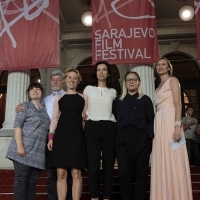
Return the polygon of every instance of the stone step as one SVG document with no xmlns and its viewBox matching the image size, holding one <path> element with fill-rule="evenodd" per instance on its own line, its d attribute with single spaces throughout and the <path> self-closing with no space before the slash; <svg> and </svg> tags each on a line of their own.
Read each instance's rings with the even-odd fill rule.
<svg viewBox="0 0 200 200">
<path fill-rule="evenodd" d="M 0 200 L 13 200 L 13 193 L 14 175 L 14 171 L 12 170 L 0 170 Z M 200 200 L 200 167 L 192 167 L 190 168 L 191 172 L 191 176 L 193 193 L 193 200 Z M 37 185 L 36 196 L 36 200 L 48 200 L 47 193 L 47 185 L 46 187 L 47 179 L 47 173 L 43 170 L 38 181 Z M 90 199 L 89 192 L 88 176 L 88 172 L 86 171 L 82 173 L 83 179 L 83 190 L 81 198 L 81 200 L 86 200 Z M 118 172 L 119 171 L 115 170 L 114 180 L 113 189 L 113 196 L 112 200 L 121 200 L 119 189 L 119 181 Z M 150 180 L 150 168 L 149 170 L 149 174 L 148 178 L 149 182 L 148 187 L 148 196 L 147 200 L 149 200 Z M 134 177 L 133 179 L 133 192 L 134 190 Z M 100 191 L 102 191 L 102 184 L 100 186 Z M 102 199 L 102 195 L 100 192 L 100 199 Z M 101 182 L 102 183 L 102 179 Z"/>
<path fill-rule="evenodd" d="M 3 178 L 14 177 L 14 170 L 12 170 L 0 169 L 0 178 Z M 190 170 L 191 174 L 200 174 L 200 167 L 190 167 Z M 46 171 L 42 171 L 40 175 L 40 177 L 47 177 L 47 173 Z M 89 174 L 88 173 L 87 171 L 83 171 L 82 173 L 83 177 Z M 115 175 L 118 175 L 118 171 L 116 168 L 115 173 Z M 150 176 L 150 167 L 148 171 L 148 172 Z"/>
<path fill-rule="evenodd" d="M 13 200 L 14 198 L 14 197 L 13 193 L 0 193 L 0 200 Z M 37 194 L 35 200 L 48 200 L 48 197 L 46 193 L 42 194 L 41 192 L 41 194 Z"/>
<path fill-rule="evenodd" d="M 4 194 L 0 194 L 0 199 L 3 200 L 12 200 L 14 199 L 14 195 L 11 193 L 2 193 Z M 43 193 L 39 194 L 37 192 L 35 200 L 48 200 L 48 198 L 47 194 L 41 194 Z M 83 192 L 81 196 L 81 200 L 86 200 L 90 199 L 90 197 L 88 193 Z M 199 200 L 200 198 L 200 193 L 198 192 L 193 192 L 193 200 Z M 121 200 L 121 197 L 119 192 L 118 194 L 116 194 L 112 195 L 112 200 Z M 149 193 L 147 193 L 147 199 L 145 200 L 149 200 Z M 102 200 L 102 194 L 100 194 L 100 200 Z"/>
<path fill-rule="evenodd" d="M 3 193 L 13 193 L 13 185 L 2 185 L 0 188 L 0 194 Z M 36 192 L 39 193 L 46 193 L 47 191 L 47 186 L 45 185 L 39 185 L 37 184 Z M 200 182 L 192 182 L 192 187 L 193 191 L 199 191 L 200 193 Z M 119 184 L 115 183 L 113 185 L 113 192 L 118 192 L 119 190 Z M 87 184 L 83 184 L 83 191 L 89 191 L 89 185 Z M 150 191 L 150 184 L 148 184 L 147 190 Z M 100 190 L 102 190 L 103 186 L 103 184 L 100 184 Z M 133 189 L 134 191 L 134 186 L 135 186 L 133 182 L 132 186 L 133 184 Z"/>
<path fill-rule="evenodd" d="M 0 186 L 5 185 L 13 185 L 14 181 L 14 174 L 13 177 L 6 178 L 4 177 L 5 178 L 0 177 Z M 200 173 L 198 174 L 191 174 L 191 181 L 194 182 L 200 182 Z M 47 182 L 47 177 L 41 177 L 40 175 L 40 177 L 37 184 L 40 185 L 45 185 Z M 88 178 L 88 176 L 83 176 L 82 179 L 83 184 L 87 184 L 89 183 Z M 118 176 L 114 176 L 114 183 L 119 183 L 119 178 Z M 150 184 L 150 174 L 148 177 L 148 181 Z M 133 183 L 134 181 L 134 176 L 133 178 Z M 101 181 L 102 184 L 102 179 L 100 179 Z"/>
</svg>

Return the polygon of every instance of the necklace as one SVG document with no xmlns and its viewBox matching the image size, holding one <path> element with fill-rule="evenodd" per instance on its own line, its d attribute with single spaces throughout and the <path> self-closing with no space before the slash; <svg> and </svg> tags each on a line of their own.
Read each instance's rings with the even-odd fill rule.
<svg viewBox="0 0 200 200">
<path fill-rule="evenodd" d="M 41 108 L 35 104 L 34 104 L 37 109 L 40 110 Z"/>
<path fill-rule="evenodd" d="M 35 106 L 37 109 L 37 110 L 41 110 L 42 107 L 40 103 L 40 105 L 38 105 L 32 101 L 31 101 Z"/>
</svg>

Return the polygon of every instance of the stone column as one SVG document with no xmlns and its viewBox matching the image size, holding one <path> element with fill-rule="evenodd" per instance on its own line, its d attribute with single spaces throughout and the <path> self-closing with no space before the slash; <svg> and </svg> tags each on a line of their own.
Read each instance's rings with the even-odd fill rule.
<svg viewBox="0 0 200 200">
<path fill-rule="evenodd" d="M 0 131 L 0 136 L 7 136 L 11 134 L 13 134 L 14 128 L 13 128 L 15 116 L 16 114 L 15 109 L 18 104 L 28 100 L 27 93 L 26 95 L 26 90 L 30 83 L 30 75 L 29 70 L 21 70 L 17 71 L 9 71 L 8 78 L 7 88 L 6 107 L 5 120 L 3 124 L 3 127 Z"/>
<path fill-rule="evenodd" d="M 44 98 L 46 95 L 46 84 L 47 80 L 46 82 L 47 77 L 46 79 L 47 73 L 47 69 L 39 69 L 40 77 L 40 84 L 43 86 L 44 90 L 42 98 Z"/>
<path fill-rule="evenodd" d="M 17 71 L 10 71 L 8 75 L 7 89 L 6 106 L 5 120 L 3 124 L 3 128 L 1 129 L 0 130 L 0 161 L 1 159 L 0 165 L 0 169 L 13 169 L 13 164 L 10 160 L 5 158 L 8 146 L 12 137 L 14 133 L 14 129 L 13 127 L 16 114 L 15 109 L 17 104 L 21 103 L 28 100 L 26 93 L 26 90 L 30 83 L 30 75 L 29 70 L 19 70 Z"/>
<path fill-rule="evenodd" d="M 142 92 L 147 95 L 153 100 L 153 96 L 155 89 L 155 83 L 154 72 L 153 65 L 135 65 L 131 64 L 130 66 L 130 70 L 133 71 L 137 72 L 139 74 L 142 84 Z"/>
</svg>

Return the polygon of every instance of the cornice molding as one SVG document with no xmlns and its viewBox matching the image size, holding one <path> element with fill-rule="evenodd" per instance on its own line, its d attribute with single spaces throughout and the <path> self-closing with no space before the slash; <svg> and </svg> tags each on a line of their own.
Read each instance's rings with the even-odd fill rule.
<svg viewBox="0 0 200 200">
<path fill-rule="evenodd" d="M 188 21 L 184 21 L 179 18 L 170 18 L 172 19 L 168 18 L 170 19 L 156 19 L 157 27 L 157 28 L 168 27 L 187 27 L 194 26 L 195 28 L 195 19 L 193 18 L 192 20 Z"/>
<path fill-rule="evenodd" d="M 178 18 L 174 18 L 176 19 L 157 19 L 157 26 L 158 40 L 160 45 L 163 44 L 169 44 L 169 45 L 173 42 L 178 42 L 181 44 L 192 43 L 196 43 L 196 34 L 195 21 L 194 19 L 190 21 L 186 22 Z M 90 47 L 92 40 L 91 41 L 92 33 L 92 29 L 93 28 L 84 26 L 82 23 L 72 24 L 67 24 L 64 22 L 64 18 L 61 11 L 60 15 L 61 23 L 60 30 L 61 28 L 61 40 L 62 40 L 65 47 L 70 48 L 75 48 L 79 46 L 89 45 Z"/>
</svg>

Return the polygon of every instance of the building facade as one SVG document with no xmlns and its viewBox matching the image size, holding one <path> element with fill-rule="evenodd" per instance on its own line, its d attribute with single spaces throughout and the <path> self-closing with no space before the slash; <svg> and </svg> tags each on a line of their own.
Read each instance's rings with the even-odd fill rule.
<svg viewBox="0 0 200 200">
<path fill-rule="evenodd" d="M 197 50 L 195 24 L 194 20 L 189 22 L 180 22 L 180 20 L 174 19 L 168 20 L 157 20 L 157 25 L 158 37 L 160 56 L 165 56 L 170 59 L 174 67 L 174 75 L 180 80 L 183 109 L 182 110 L 184 116 L 185 108 L 188 104 L 192 104 L 195 112 L 195 118 L 200 119 L 199 114 L 200 90 L 200 62 L 195 59 L 197 56 Z M 31 80 L 32 81 L 39 81 L 43 85 L 45 90 L 44 94 L 48 96 L 51 92 L 50 83 L 50 74 L 56 69 L 49 69 L 28 70 L 20 71 L 9 71 L 11 72 L 0 71 L 0 118 L 2 126 L 0 130 L 0 168 L 4 168 L 8 169 L 13 167 L 12 162 L 5 158 L 6 151 L 14 132 L 13 125 L 15 117 L 15 108 L 18 103 L 28 100 L 27 99 L 25 91 Z M 67 68 L 72 67 L 79 69 L 83 77 L 83 81 L 78 88 L 81 92 L 86 85 L 90 83 L 91 69 L 92 71 L 91 60 L 92 52 L 91 45 L 92 41 L 91 36 L 91 28 L 85 27 L 81 24 L 74 24 L 66 28 L 61 22 L 60 45 L 60 54 L 61 66 L 60 70 L 64 72 Z M 159 81 L 154 72 L 154 63 L 147 65 L 144 64 L 138 65 L 132 64 L 123 64 L 113 66 L 114 77 L 118 94 L 120 94 L 120 86 L 122 83 L 125 73 L 130 70 L 134 70 L 138 72 L 141 77 L 142 83 L 142 88 L 143 92 L 153 98 L 153 93 Z"/>
</svg>

